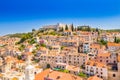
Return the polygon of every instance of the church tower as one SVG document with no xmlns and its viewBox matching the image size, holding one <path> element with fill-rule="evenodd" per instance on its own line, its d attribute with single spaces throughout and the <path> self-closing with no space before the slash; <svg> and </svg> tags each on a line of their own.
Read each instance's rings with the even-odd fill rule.
<svg viewBox="0 0 120 80">
<path fill-rule="evenodd" d="M 34 80 L 35 76 L 34 73 L 34 69 L 35 69 L 31 64 L 31 56 L 28 56 L 28 59 L 26 64 L 27 64 L 26 68 L 25 69 L 25 80 Z"/>
</svg>

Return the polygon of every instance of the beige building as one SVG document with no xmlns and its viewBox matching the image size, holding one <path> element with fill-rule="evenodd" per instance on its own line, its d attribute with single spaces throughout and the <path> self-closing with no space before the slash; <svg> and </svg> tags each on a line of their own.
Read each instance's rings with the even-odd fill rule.
<svg viewBox="0 0 120 80">
<path fill-rule="evenodd" d="M 75 54 L 70 54 L 66 55 L 65 60 L 67 64 L 77 66 L 82 66 L 84 63 L 85 65 L 85 63 L 87 59 L 87 55 L 83 53 L 73 53 Z"/>
<path fill-rule="evenodd" d="M 82 53 L 78 53 L 80 54 L 76 53 L 66 54 L 67 55 L 61 54 L 54 54 L 50 53 L 52 54 L 41 54 L 40 57 L 40 62 L 39 62 L 41 66 L 42 64 L 45 68 L 46 64 L 50 64 L 52 68 L 56 63 L 66 63 L 70 65 L 78 66 L 82 66 L 84 63 L 85 65 L 85 63 L 87 59 L 87 55 Z"/>
<path fill-rule="evenodd" d="M 117 64 L 118 70 L 109 70 L 108 73 L 108 80 L 120 80 L 120 55 L 118 53 L 118 57 L 117 60 L 118 58 L 118 63 Z"/>
<path fill-rule="evenodd" d="M 97 75 L 97 77 L 103 78 L 104 80 L 108 80 L 108 71 L 107 66 L 101 63 L 95 61 L 89 60 L 91 61 L 87 61 L 85 65 L 85 72 L 88 76 L 92 76 Z"/>
<path fill-rule="evenodd" d="M 96 58 L 97 61 L 103 63 L 107 65 L 110 64 L 116 64 L 117 62 L 117 54 L 114 52 L 108 53 L 110 52 L 105 52 L 107 53 L 98 53 L 98 54 Z"/>
</svg>

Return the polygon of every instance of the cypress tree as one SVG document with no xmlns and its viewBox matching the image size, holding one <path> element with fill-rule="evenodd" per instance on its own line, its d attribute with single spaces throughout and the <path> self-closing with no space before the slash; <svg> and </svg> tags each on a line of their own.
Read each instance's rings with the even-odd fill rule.
<svg viewBox="0 0 120 80">
<path fill-rule="evenodd" d="M 117 39 L 115 35 L 115 37 L 114 42 L 117 43 Z"/>
<path fill-rule="evenodd" d="M 71 28 L 71 30 L 74 31 L 74 27 L 72 23 Z"/>
<path fill-rule="evenodd" d="M 66 30 L 68 30 L 68 26 L 66 24 L 65 29 Z"/>
</svg>

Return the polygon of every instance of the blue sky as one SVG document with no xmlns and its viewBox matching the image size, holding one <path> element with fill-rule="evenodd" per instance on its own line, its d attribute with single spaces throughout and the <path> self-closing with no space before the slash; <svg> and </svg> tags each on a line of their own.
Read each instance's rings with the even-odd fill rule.
<svg viewBox="0 0 120 80">
<path fill-rule="evenodd" d="M 59 22 L 61 23 L 65 23 L 69 24 L 72 23 L 77 26 L 78 25 L 89 25 L 93 27 L 105 28 L 106 29 L 120 28 L 120 0 L 0 0 L 0 35 L 3 35 L 11 33 L 22 32 L 26 32 L 31 31 L 32 27 L 33 28 L 37 29 L 44 25 L 51 24 L 55 24 Z"/>
</svg>

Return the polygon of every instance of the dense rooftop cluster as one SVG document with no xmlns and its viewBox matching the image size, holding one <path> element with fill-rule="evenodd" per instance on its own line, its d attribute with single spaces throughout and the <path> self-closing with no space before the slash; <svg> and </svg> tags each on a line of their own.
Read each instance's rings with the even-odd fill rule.
<svg viewBox="0 0 120 80">
<path fill-rule="evenodd" d="M 76 27 L 71 24 L 72 25 L 56 24 L 58 25 L 54 25 L 46 26 L 38 30 L 33 29 L 32 32 L 21 34 L 14 35 L 9 35 L 1 37 L 0 38 L 0 79 L 3 80 L 119 80 L 120 76 L 120 45 L 119 41 L 120 37 L 120 32 L 111 32 L 103 31 L 97 28 L 95 29 L 88 26 L 82 26 Z"/>
</svg>

